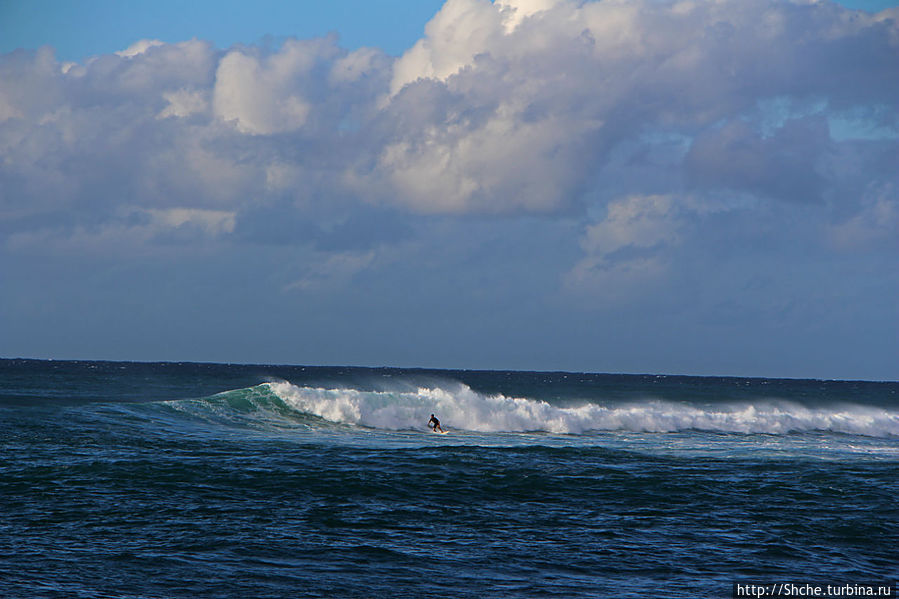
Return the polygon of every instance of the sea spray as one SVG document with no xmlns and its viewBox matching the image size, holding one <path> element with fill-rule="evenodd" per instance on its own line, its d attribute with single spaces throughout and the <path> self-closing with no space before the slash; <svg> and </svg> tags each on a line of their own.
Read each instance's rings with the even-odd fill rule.
<svg viewBox="0 0 899 599">
<path fill-rule="evenodd" d="M 419 387 L 413 390 L 385 391 L 297 386 L 285 381 L 265 384 L 281 401 L 302 413 L 314 415 L 331 422 L 389 430 L 421 429 L 431 413 L 437 413 L 446 427 L 481 432 L 541 432 L 561 434 L 581 434 L 598 431 L 669 432 L 693 430 L 734 433 L 784 434 L 794 432 L 823 431 L 879 437 L 899 437 L 899 412 L 871 406 L 840 404 L 811 408 L 787 400 L 761 399 L 750 402 L 731 402 L 711 405 L 650 399 L 621 403 L 585 402 L 580 405 L 557 406 L 542 400 L 479 393 L 460 383 L 439 387 Z"/>
</svg>

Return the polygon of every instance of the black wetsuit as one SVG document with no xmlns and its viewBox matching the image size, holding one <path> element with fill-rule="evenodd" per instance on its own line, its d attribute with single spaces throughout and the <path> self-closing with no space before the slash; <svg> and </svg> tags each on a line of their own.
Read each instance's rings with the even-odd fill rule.
<svg viewBox="0 0 899 599">
<path fill-rule="evenodd" d="M 439 428 L 441 428 L 439 420 L 436 417 L 432 416 L 429 421 L 428 424 L 432 429 L 436 431 Z"/>
</svg>

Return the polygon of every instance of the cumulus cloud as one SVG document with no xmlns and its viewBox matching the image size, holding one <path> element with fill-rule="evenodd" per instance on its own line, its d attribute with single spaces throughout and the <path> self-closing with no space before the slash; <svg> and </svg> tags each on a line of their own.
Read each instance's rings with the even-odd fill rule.
<svg viewBox="0 0 899 599">
<path fill-rule="evenodd" d="M 503 32 L 503 21 L 500 12 L 491 3 L 484 0 L 449 0 L 426 26 L 425 36 L 420 40 L 397 61 L 393 68 L 393 77 L 391 83 L 391 93 L 395 94 L 406 84 L 425 78 L 444 80 L 472 63 L 476 55 L 489 49 L 492 40 L 499 38 Z"/>
<path fill-rule="evenodd" d="M 834 235 L 849 240 L 866 223 L 888 222 L 896 184 L 894 159 L 899 141 L 899 35 L 895 10 L 872 15 L 825 2 L 495 0 L 449 0 L 427 25 L 422 38 L 396 60 L 373 48 L 345 51 L 335 37 L 287 41 L 274 49 L 240 46 L 221 51 L 198 39 L 172 44 L 145 39 L 118 53 L 60 65 L 49 48 L 0 56 L 0 235 L 31 229 L 63 231 L 114 222 L 121 206 L 136 207 L 144 212 L 182 210 L 234 215 L 233 224 L 217 229 L 239 240 L 255 239 L 252 215 L 278 208 L 284 221 L 311 220 L 320 231 L 337 230 L 360 206 L 421 216 L 478 214 L 582 219 L 585 259 L 581 271 L 596 271 L 611 255 L 597 236 L 611 235 L 623 206 L 642 207 L 642 224 L 677 227 L 685 198 L 722 194 L 818 206 Z M 849 116 L 878 130 L 877 140 L 833 135 L 832 130 Z M 665 210 L 628 200 L 622 197 L 668 197 Z M 613 219 L 600 226 L 583 215 L 599 211 Z M 874 184 L 888 196 L 875 202 L 865 189 Z"/>
<path fill-rule="evenodd" d="M 166 45 L 162 41 L 153 39 L 144 39 L 136 42 L 124 50 L 116 52 L 116 55 L 124 57 L 133 57 L 145 53 L 149 48 Z"/>
<path fill-rule="evenodd" d="M 312 69 L 316 60 L 316 48 L 309 48 L 310 44 L 290 39 L 278 53 L 261 57 L 254 51 L 246 52 L 240 48 L 229 52 L 219 61 L 213 94 L 215 114 L 226 121 L 233 121 L 241 132 L 253 134 L 266 134 L 296 130 L 305 123 L 311 108 L 309 102 L 303 97 L 302 80 Z"/>
<path fill-rule="evenodd" d="M 163 97 L 168 103 L 165 109 L 158 114 L 156 118 L 177 117 L 186 117 L 195 114 L 201 114 L 208 111 L 209 103 L 207 96 L 203 91 L 183 89 L 180 89 L 175 91 L 163 93 Z"/>
<path fill-rule="evenodd" d="M 827 116 L 840 109 L 875 109 L 899 96 L 895 19 L 851 12 L 830 4 L 715 2 L 488 2 L 484 0 L 450 0 L 428 25 L 424 37 L 394 64 L 388 108 L 400 109 L 395 120 L 401 124 L 381 152 L 375 173 L 389 181 L 398 201 L 425 212 L 547 212 L 567 209 L 595 184 L 594 176 L 619 145 L 649 138 L 647 132 L 677 133 L 695 141 L 682 167 L 689 183 L 711 189 L 729 189 L 800 201 L 818 198 L 827 182 L 818 165 L 829 143 Z M 787 115 L 773 133 L 759 130 L 771 118 L 758 108 L 781 97 L 825 105 L 815 120 L 804 114 Z"/>
</svg>

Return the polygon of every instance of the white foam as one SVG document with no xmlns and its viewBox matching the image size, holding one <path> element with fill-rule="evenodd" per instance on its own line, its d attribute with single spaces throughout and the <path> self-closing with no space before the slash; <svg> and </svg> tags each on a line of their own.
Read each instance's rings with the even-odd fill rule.
<svg viewBox="0 0 899 599">
<path fill-rule="evenodd" d="M 422 429 L 433 412 L 447 428 L 484 432 L 539 432 L 578 434 L 594 431 L 671 432 L 686 430 L 698 430 L 724 432 L 781 434 L 798 431 L 826 431 L 880 437 L 899 437 L 899 413 L 875 407 L 850 404 L 817 408 L 808 408 L 793 402 L 770 400 L 703 406 L 656 400 L 619 404 L 586 403 L 575 407 L 554 406 L 544 401 L 478 393 L 462 384 L 397 391 L 365 391 L 348 388 L 331 389 L 295 386 L 287 382 L 272 382 L 265 385 L 292 409 L 333 422 L 391 430 Z"/>
</svg>

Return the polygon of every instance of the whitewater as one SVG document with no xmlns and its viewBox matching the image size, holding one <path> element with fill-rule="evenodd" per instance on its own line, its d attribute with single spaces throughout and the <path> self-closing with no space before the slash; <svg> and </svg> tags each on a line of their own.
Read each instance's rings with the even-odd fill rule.
<svg viewBox="0 0 899 599">
<path fill-rule="evenodd" d="M 821 431 L 880 437 L 899 437 L 899 412 L 876 407 L 848 404 L 811 408 L 790 401 L 771 399 L 703 406 L 653 399 L 616 405 L 593 403 L 565 407 L 534 399 L 481 394 L 462 384 L 444 387 L 420 387 L 407 391 L 367 391 L 350 388 L 325 388 L 298 386 L 285 381 L 265 383 L 258 389 L 262 392 L 269 390 L 287 405 L 301 413 L 317 416 L 330 422 L 390 430 L 419 430 L 432 412 L 437 412 L 445 425 L 449 428 L 481 432 L 544 432 L 560 434 L 578 434 L 601 431 L 670 432 L 694 430 L 716 432 L 782 434 L 793 432 Z"/>
</svg>

